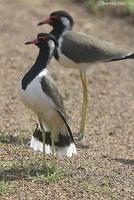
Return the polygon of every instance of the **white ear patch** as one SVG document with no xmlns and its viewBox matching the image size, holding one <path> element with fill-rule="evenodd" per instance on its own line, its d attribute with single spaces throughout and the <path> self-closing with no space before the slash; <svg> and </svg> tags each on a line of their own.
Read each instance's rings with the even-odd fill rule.
<svg viewBox="0 0 134 200">
<path fill-rule="evenodd" d="M 68 19 L 65 17 L 61 17 L 61 20 L 64 25 L 66 28 L 66 30 L 70 30 L 71 28 L 70 22 L 69 19 Z"/>
</svg>

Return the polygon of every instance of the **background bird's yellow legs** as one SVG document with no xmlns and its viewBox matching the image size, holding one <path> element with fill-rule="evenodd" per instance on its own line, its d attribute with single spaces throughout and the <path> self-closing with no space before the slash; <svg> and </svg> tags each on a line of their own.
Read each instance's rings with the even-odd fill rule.
<svg viewBox="0 0 134 200">
<path fill-rule="evenodd" d="M 83 89 L 83 97 L 82 110 L 81 115 L 80 130 L 80 134 L 79 139 L 84 141 L 85 137 L 85 129 L 86 121 L 87 109 L 88 99 L 88 95 L 87 84 L 86 75 L 80 71 L 80 75 Z"/>
</svg>

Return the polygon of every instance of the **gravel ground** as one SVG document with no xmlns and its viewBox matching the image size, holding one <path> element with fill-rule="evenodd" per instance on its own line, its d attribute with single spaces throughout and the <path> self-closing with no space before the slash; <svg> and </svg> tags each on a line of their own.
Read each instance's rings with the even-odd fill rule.
<svg viewBox="0 0 134 200">
<path fill-rule="evenodd" d="M 33 45 L 25 46 L 24 43 L 35 36 L 39 32 L 46 31 L 50 31 L 50 26 L 45 26 L 37 27 L 36 23 L 48 16 L 51 11 L 60 9 L 65 10 L 69 10 L 75 20 L 75 25 L 74 30 L 90 33 L 117 44 L 127 45 L 132 48 L 134 43 L 134 30 L 133 25 L 125 18 L 119 18 L 108 15 L 92 15 L 82 6 L 64 1 L 58 1 L 51 0 L 41 1 L 35 0 L 31 1 L 21 0 L 5 0 L 0 2 L 0 28 L 1 32 L 0 47 L 0 115 L 0 181 L 0 199 L 7 200 L 39 200 L 43 199 L 56 200 L 62 199 L 69 200 L 81 199 L 102 200 L 130 200 L 134 199 L 134 154 L 133 150 L 134 142 L 133 134 L 134 128 L 134 60 L 123 61 L 96 65 L 90 68 L 88 74 L 89 104 L 88 108 L 87 133 L 87 138 L 85 146 L 77 141 L 77 134 L 79 126 L 80 116 L 80 109 L 82 102 L 82 94 L 78 71 L 71 69 L 66 69 L 61 66 L 53 59 L 49 68 L 62 94 L 72 130 L 77 143 L 78 154 L 72 158 L 57 158 L 56 161 L 58 166 L 65 171 L 45 177 L 41 173 L 39 169 L 42 162 L 42 156 L 40 152 L 35 152 L 25 145 L 30 138 L 34 129 L 36 122 L 36 117 L 31 111 L 24 107 L 18 96 L 18 86 L 19 80 L 24 72 L 33 64 L 38 50 Z M 51 157 L 47 157 L 48 162 L 51 163 Z M 22 139 L 24 144 L 19 144 Z M 36 166 L 36 170 L 30 171 Z"/>
</svg>

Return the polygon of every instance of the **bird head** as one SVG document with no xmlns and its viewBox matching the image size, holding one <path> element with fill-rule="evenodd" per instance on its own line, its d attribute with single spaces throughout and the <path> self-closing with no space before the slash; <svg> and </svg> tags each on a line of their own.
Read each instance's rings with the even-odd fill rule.
<svg viewBox="0 0 134 200">
<path fill-rule="evenodd" d="M 59 26 L 60 25 L 64 26 L 67 30 L 71 30 L 73 26 L 74 22 L 74 21 L 72 17 L 69 13 L 65 11 L 60 10 L 58 11 L 52 12 L 48 18 L 38 23 L 38 25 L 48 24 L 52 26 L 54 28 Z"/>
<path fill-rule="evenodd" d="M 52 46 L 56 47 L 54 48 L 58 47 L 58 42 L 56 38 L 52 34 L 46 33 L 39 33 L 37 36 L 37 38 L 33 40 L 26 42 L 25 45 L 32 44 L 33 44 L 39 47 L 40 48 L 41 48 L 47 45 Z"/>
</svg>

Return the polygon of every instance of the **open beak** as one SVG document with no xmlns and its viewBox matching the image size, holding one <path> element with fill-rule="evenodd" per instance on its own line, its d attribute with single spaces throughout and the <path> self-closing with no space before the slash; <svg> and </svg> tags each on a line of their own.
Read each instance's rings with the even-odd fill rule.
<svg viewBox="0 0 134 200">
<path fill-rule="evenodd" d="M 46 20 L 42 21 L 37 24 L 39 26 L 45 24 L 49 24 L 53 21 L 52 20 L 51 18 L 47 18 Z"/>
<path fill-rule="evenodd" d="M 38 39 L 34 39 L 36 40 L 29 41 L 24 44 L 26 45 L 31 44 L 35 44 L 35 45 L 39 43 L 39 40 Z"/>
</svg>

